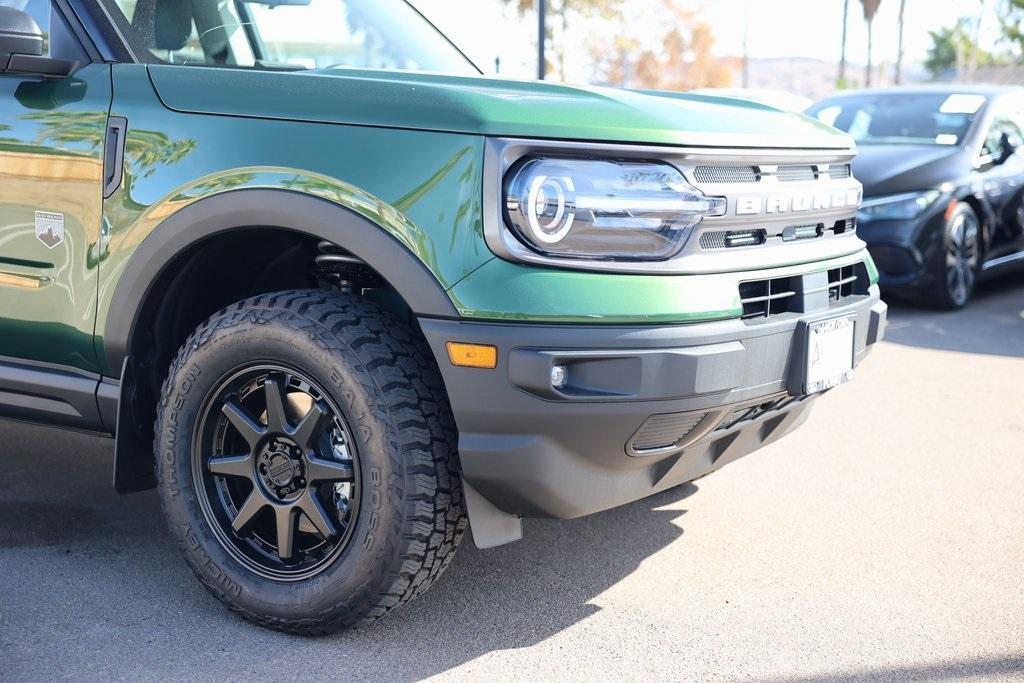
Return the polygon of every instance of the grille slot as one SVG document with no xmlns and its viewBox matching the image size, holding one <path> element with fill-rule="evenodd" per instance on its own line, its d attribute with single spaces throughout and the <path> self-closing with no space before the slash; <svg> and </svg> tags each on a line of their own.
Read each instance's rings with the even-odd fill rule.
<svg viewBox="0 0 1024 683">
<path fill-rule="evenodd" d="M 842 234 L 854 231 L 856 227 L 856 218 L 849 218 L 836 221 L 831 231 L 835 234 Z"/>
<path fill-rule="evenodd" d="M 699 244 L 702 249 L 717 249 L 748 246 L 755 246 L 763 244 L 767 238 L 766 231 L 759 229 L 752 230 L 720 231 L 711 231 L 700 234 Z"/>
<path fill-rule="evenodd" d="M 629 443 L 629 448 L 633 451 L 639 453 L 673 447 L 677 446 L 685 441 L 707 414 L 708 413 L 677 413 L 654 415 L 648 418 L 637 431 Z"/>
<path fill-rule="evenodd" d="M 816 238 L 823 235 L 823 225 L 819 223 L 801 225 L 789 226 L 785 228 L 782 234 L 783 241 L 791 241 Z"/>
<path fill-rule="evenodd" d="M 693 172 L 695 180 L 699 183 L 750 183 L 759 181 L 759 175 L 756 168 L 751 166 L 696 166 Z"/>
<path fill-rule="evenodd" d="M 776 172 L 776 176 L 779 181 L 783 182 L 812 181 L 817 179 L 817 173 L 815 167 L 810 165 L 789 165 L 787 166 L 779 166 Z"/>
<path fill-rule="evenodd" d="M 851 178 L 851 168 L 849 164 L 834 164 L 829 167 L 828 174 L 830 178 L 835 180 Z"/>
<path fill-rule="evenodd" d="M 828 291 L 830 304 L 840 303 L 843 299 L 853 296 L 867 295 L 867 275 L 863 262 L 858 264 L 828 270 Z"/>
<path fill-rule="evenodd" d="M 739 292 L 742 305 L 742 319 L 766 318 L 771 316 L 798 310 L 800 299 L 796 296 L 800 288 L 799 276 L 740 282 L 739 287 Z"/>
</svg>

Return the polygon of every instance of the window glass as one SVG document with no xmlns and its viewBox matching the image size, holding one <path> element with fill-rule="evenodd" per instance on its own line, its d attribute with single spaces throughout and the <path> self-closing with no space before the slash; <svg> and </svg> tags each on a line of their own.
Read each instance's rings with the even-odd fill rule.
<svg viewBox="0 0 1024 683">
<path fill-rule="evenodd" d="M 983 144 L 983 154 L 997 159 L 1002 156 L 1003 150 L 1002 143 L 1004 134 L 1019 147 L 1022 140 L 1022 136 L 1020 128 L 1012 121 L 1008 119 L 1002 118 L 994 121 L 991 126 Z"/>
<path fill-rule="evenodd" d="M 104 0 L 138 53 L 150 61 L 189 65 L 229 66 L 297 70 L 341 67 L 432 71 L 472 75 L 478 73 L 469 61 L 413 8 L 402 0 Z"/>
<path fill-rule="evenodd" d="M 0 6 L 5 6 L 14 8 L 25 12 L 32 16 L 43 33 L 44 41 L 43 55 L 49 55 L 49 36 L 51 20 L 51 0 L 0 0 Z"/>
<path fill-rule="evenodd" d="M 882 92 L 843 96 L 821 102 L 808 109 L 809 114 L 828 124 L 847 132 L 860 144 L 910 144 L 955 145 L 961 142 L 986 99 L 982 95 L 941 92 Z"/>
</svg>

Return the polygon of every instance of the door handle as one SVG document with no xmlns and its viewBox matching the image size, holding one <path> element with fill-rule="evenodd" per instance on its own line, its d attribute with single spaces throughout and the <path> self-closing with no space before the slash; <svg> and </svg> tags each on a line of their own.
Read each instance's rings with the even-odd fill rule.
<svg viewBox="0 0 1024 683">
<path fill-rule="evenodd" d="M 120 187 L 122 179 L 125 143 L 125 137 L 127 130 L 127 118 L 113 116 L 108 118 L 103 164 L 103 198 L 107 199 Z"/>
</svg>

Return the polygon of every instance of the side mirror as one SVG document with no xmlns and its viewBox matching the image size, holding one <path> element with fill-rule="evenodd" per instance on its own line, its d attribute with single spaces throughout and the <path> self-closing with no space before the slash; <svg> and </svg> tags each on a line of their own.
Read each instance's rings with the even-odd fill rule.
<svg viewBox="0 0 1024 683">
<path fill-rule="evenodd" d="M 42 30 L 30 15 L 22 11 L 6 6 L 0 6 L 0 73 L 32 75 L 48 78 L 62 78 L 71 74 L 77 65 L 74 61 L 43 56 L 44 40 Z"/>
<path fill-rule="evenodd" d="M 1015 136 L 1003 131 L 1000 138 L 1000 153 L 997 161 L 1001 164 L 1005 162 L 1015 154 L 1021 146 L 1021 140 Z"/>
</svg>

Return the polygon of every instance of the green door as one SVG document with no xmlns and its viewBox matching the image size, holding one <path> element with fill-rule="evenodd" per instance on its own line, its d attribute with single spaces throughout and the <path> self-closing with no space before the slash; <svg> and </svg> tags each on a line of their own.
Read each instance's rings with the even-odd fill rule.
<svg viewBox="0 0 1024 683">
<path fill-rule="evenodd" d="M 102 153 L 111 95 L 110 65 L 90 63 L 69 78 L 52 81 L 0 73 L 0 357 L 55 363 L 97 372 L 98 368 L 93 338 L 99 264 L 102 259 L 101 220 L 103 160 Z M 49 29 L 50 9 L 48 0 L 0 0 L 0 4 L 12 5 L 33 14 L 44 31 Z"/>
</svg>

